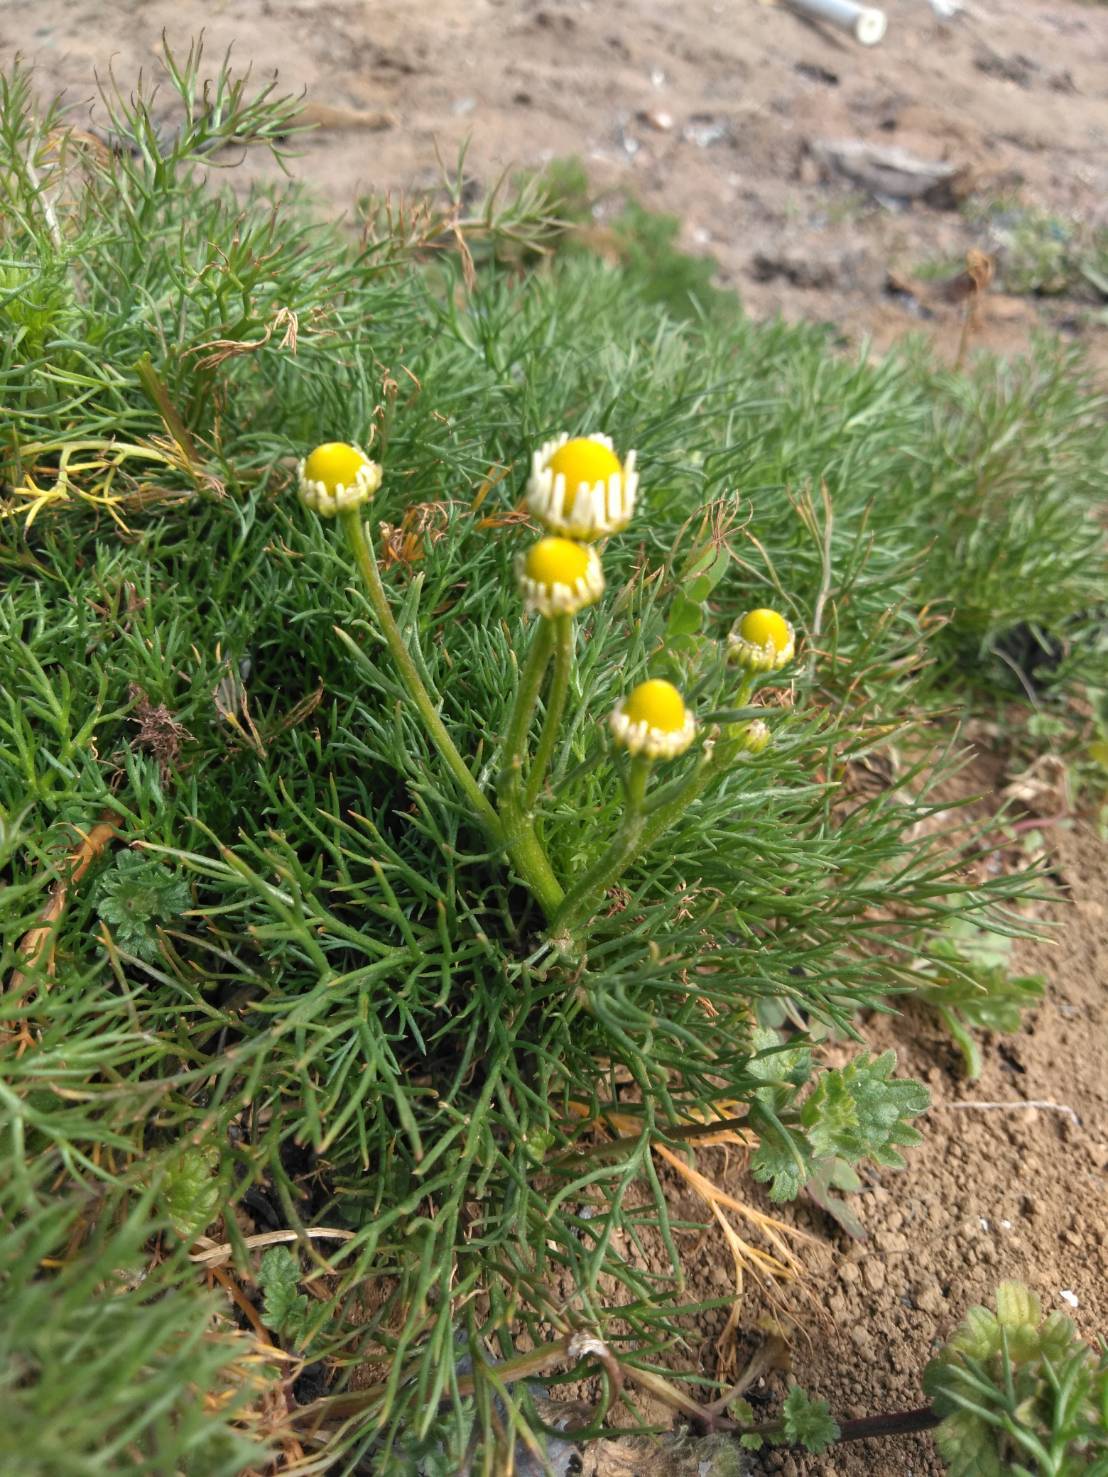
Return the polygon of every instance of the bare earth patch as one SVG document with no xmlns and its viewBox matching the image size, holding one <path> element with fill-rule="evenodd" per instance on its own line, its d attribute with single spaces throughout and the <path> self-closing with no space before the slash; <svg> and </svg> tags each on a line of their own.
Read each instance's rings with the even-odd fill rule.
<svg viewBox="0 0 1108 1477">
<path fill-rule="evenodd" d="M 93 72 L 111 68 L 125 89 L 157 60 L 163 28 L 176 51 L 203 29 L 212 58 L 230 46 L 262 76 L 278 70 L 283 89 L 304 91 L 321 125 L 290 166 L 328 212 L 354 210 L 359 195 L 434 187 L 441 177 L 435 150 L 449 166 L 468 139 L 467 174 L 478 192 L 504 172 L 575 154 L 584 160 L 597 187 L 680 216 L 685 248 L 711 253 L 754 314 L 833 321 L 851 342 L 870 336 L 881 348 L 911 329 L 927 332 L 953 357 L 962 311 L 957 289 L 920 283 L 917 269 L 931 262 L 959 263 L 969 248 L 998 249 L 987 226 L 970 223 L 953 205 L 970 189 L 1006 197 L 1017 190 L 1029 204 L 1089 227 L 1108 225 L 1108 9 L 1076 0 L 975 0 L 955 22 L 940 22 L 926 0 L 887 0 L 887 39 L 869 49 L 760 0 L 643 0 L 617 7 L 589 0 L 202 0 L 38 0 L 0 12 L 0 56 L 22 51 L 38 68 L 42 88 L 66 88 L 81 117 L 94 93 Z M 1108 357 L 1103 311 L 1086 302 L 993 294 L 975 342 L 1007 352 L 1020 348 L 1042 322 L 1086 340 L 1101 363 Z M 953 186 L 914 201 L 885 192 L 890 176 L 842 159 L 841 143 L 897 151 L 953 169 Z M 265 178 L 278 173 L 259 153 L 246 167 Z"/>
</svg>

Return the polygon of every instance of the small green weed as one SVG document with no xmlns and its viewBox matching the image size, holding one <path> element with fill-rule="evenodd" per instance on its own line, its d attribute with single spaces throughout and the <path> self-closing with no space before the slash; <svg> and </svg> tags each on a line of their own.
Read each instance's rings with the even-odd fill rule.
<svg viewBox="0 0 1108 1477">
<path fill-rule="evenodd" d="M 999 197 L 969 200 L 963 210 L 968 221 L 982 233 L 979 244 L 993 256 L 996 264 L 996 287 L 1009 294 L 1048 297 L 1068 297 L 1095 303 L 1108 301 L 1108 228 L 1095 226 L 1050 213 L 1017 197 Z M 920 277 L 941 277 L 957 273 L 963 267 L 960 259 L 923 263 L 918 269 Z"/>
<path fill-rule="evenodd" d="M 300 1271 L 296 1255 L 286 1247 L 274 1247 L 264 1253 L 261 1258 L 258 1273 L 258 1284 L 263 1293 L 262 1317 L 266 1327 L 274 1331 L 292 1348 L 302 1348 L 309 1319 L 309 1296 L 299 1291 Z"/>
<path fill-rule="evenodd" d="M 767 1443 L 801 1446 L 817 1455 L 839 1441 L 881 1437 L 931 1429 L 950 1477 L 1096 1477 L 1108 1467 L 1108 1351 L 1092 1349 L 1079 1339 L 1071 1321 L 1059 1312 L 1044 1317 L 1040 1299 L 1022 1284 L 1004 1283 L 996 1291 L 996 1311 L 974 1306 L 925 1371 L 922 1384 L 932 1403 L 918 1410 L 835 1422 L 825 1402 L 812 1400 L 800 1386 L 790 1388 L 778 1420 L 756 1424 L 753 1408 L 744 1400 L 730 1402 L 739 1446 L 757 1450 Z"/>
<path fill-rule="evenodd" d="M 920 989 L 920 998 L 935 1008 L 962 1051 L 967 1079 L 974 1082 L 982 1071 L 981 1053 L 972 1031 L 977 1030 L 1012 1033 L 1020 1029 L 1023 1012 L 1037 1005 L 1043 997 L 1045 982 L 1041 976 L 1014 976 L 1009 972 L 1008 961 L 1013 939 L 981 927 L 968 918 L 953 918 L 945 936 L 932 941 L 924 971 L 933 982 Z"/>
<path fill-rule="evenodd" d="M 125 951 L 145 960 L 157 959 L 159 949 L 158 925 L 176 921 L 190 904 L 189 886 L 181 876 L 149 857 L 133 851 L 123 851 L 117 855 L 114 866 L 101 875 L 94 892 L 99 918 L 112 928 L 117 943 Z"/>
<path fill-rule="evenodd" d="M 686 253 L 677 244 L 681 223 L 676 217 L 650 209 L 630 198 L 617 207 L 612 200 L 604 200 L 603 221 L 583 163 L 576 156 L 554 160 L 537 174 L 521 176 L 521 183 L 536 192 L 546 213 L 568 227 L 549 243 L 557 252 L 591 254 L 598 251 L 619 263 L 629 287 L 646 303 L 661 305 L 678 320 L 711 314 L 727 322 L 736 323 L 742 309 L 737 293 L 715 285 L 720 266 L 710 255 Z"/>
</svg>

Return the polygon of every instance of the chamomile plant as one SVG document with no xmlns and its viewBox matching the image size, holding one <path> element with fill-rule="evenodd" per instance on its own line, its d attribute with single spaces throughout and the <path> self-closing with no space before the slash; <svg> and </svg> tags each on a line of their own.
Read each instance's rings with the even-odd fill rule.
<svg viewBox="0 0 1108 1477">
<path fill-rule="evenodd" d="M 588 922 L 639 855 L 656 845 L 693 802 L 745 757 L 764 752 L 772 738 L 764 716 L 741 722 L 720 710 L 702 725 L 680 689 L 665 676 L 646 677 L 617 701 L 606 723 L 623 798 L 621 818 L 612 835 L 593 837 L 591 857 L 570 876 L 559 876 L 535 822 L 535 807 L 559 741 L 578 640 L 576 618 L 598 603 L 606 591 L 600 544 L 628 527 L 640 487 L 634 449 L 620 457 L 607 434 L 562 435 L 533 452 L 525 505 L 548 531 L 515 555 L 515 573 L 523 615 L 531 618 L 516 694 L 499 750 L 495 794 L 486 793 L 448 732 L 394 616 L 367 529 L 363 511 L 382 482 L 383 468 L 355 444 L 325 443 L 310 451 L 299 463 L 299 497 L 304 506 L 326 519 L 338 517 L 407 699 L 418 714 L 429 740 L 486 833 L 545 914 L 548 941 L 556 953 L 575 961 L 586 957 Z M 724 642 L 705 644 L 697 654 L 700 687 L 716 710 L 745 708 L 757 681 L 780 674 L 794 658 L 797 636 L 791 622 L 777 610 L 756 607 L 741 616 Z M 655 772 L 691 752 L 691 760 L 672 782 L 660 787 Z M 537 711 L 545 692 L 544 717 L 531 753 Z"/>
<path fill-rule="evenodd" d="M 759 1181 L 780 1201 L 859 1160 L 894 1168 L 924 1099 L 881 1055 L 819 1069 L 817 1035 L 919 982 L 920 931 L 1021 894 L 1019 878 L 964 885 L 964 850 L 938 828 L 924 744 L 882 793 L 855 794 L 850 769 L 918 713 L 935 612 L 972 587 L 995 599 L 1038 595 L 1033 619 L 1085 609 L 1100 573 L 1071 514 L 1096 488 L 1103 404 L 1052 360 L 1027 381 L 1014 464 L 1011 395 L 988 378 L 936 388 L 893 355 L 872 366 L 838 359 L 822 331 L 704 314 L 674 320 L 634 275 L 570 255 L 525 276 L 496 270 L 496 251 L 550 238 L 533 195 L 468 207 L 465 190 L 349 235 L 280 198 L 218 188 L 247 145 L 288 140 L 300 104 L 201 63 L 200 47 L 162 60 L 181 126 L 168 130 L 146 87 L 105 97 L 110 149 L 37 109 L 27 77 L 0 80 L 0 851 L 7 1052 L 1 1120 L 12 1173 L 0 1177 L 0 1261 L 27 1271 L 0 1281 L 0 1328 L 10 1369 L 0 1463 L 54 1471 L 61 1423 L 76 1466 L 131 1450 L 148 1470 L 232 1473 L 265 1463 L 239 1430 L 219 1369 L 255 1359 L 249 1317 L 222 1278 L 259 1282 L 260 1261 L 238 1232 L 242 1204 L 295 1241 L 296 1257 L 269 1263 L 267 1330 L 323 1368 L 327 1388 L 294 1411 L 282 1362 L 260 1408 L 288 1415 L 310 1461 L 337 1471 L 386 1470 L 403 1443 L 438 1443 L 445 1470 L 503 1461 L 504 1427 L 526 1427 L 530 1386 L 490 1360 L 567 1356 L 576 1332 L 609 1336 L 642 1367 L 668 1359 L 698 1311 L 682 1302 L 681 1243 L 654 1158 L 727 1115 Z M 971 543 L 979 536 L 982 467 L 991 468 L 990 582 L 962 558 L 937 569 L 933 535 L 959 494 Z M 113 837 L 77 876 L 102 813 Z M 201 1236 L 229 1259 L 194 1261 Z M 210 1341 L 216 1298 L 228 1337 Z M 469 248 L 472 276 L 443 246 Z"/>
</svg>

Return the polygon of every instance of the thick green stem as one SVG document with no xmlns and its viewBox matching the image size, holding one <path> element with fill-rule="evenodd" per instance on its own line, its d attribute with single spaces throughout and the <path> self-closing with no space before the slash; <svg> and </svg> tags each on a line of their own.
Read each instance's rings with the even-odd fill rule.
<svg viewBox="0 0 1108 1477">
<path fill-rule="evenodd" d="M 641 851 L 646 820 L 644 809 L 645 796 L 653 761 L 645 755 L 638 755 L 631 762 L 626 789 L 626 809 L 619 828 L 609 847 L 567 894 L 552 923 L 552 934 L 557 945 L 565 952 L 574 952 L 576 931 L 592 907 L 614 883 Z"/>
<path fill-rule="evenodd" d="M 498 780 L 499 807 L 506 848 L 520 875 L 542 907 L 549 920 L 554 916 L 564 896 L 528 816 L 522 780 L 529 731 L 555 639 L 551 621 L 541 618 L 523 670 L 504 742 Z"/>
<path fill-rule="evenodd" d="M 369 545 L 362 518 L 357 508 L 339 514 L 344 530 L 402 684 L 419 712 L 429 736 L 469 801 L 491 841 L 498 846 L 504 845 L 503 829 L 496 811 L 481 790 L 450 736 L 427 690 L 395 620 L 381 579 L 376 559 Z"/>
<path fill-rule="evenodd" d="M 523 798 L 522 771 L 525 760 L 528 735 L 553 646 L 552 622 L 540 617 L 520 680 L 504 741 L 497 783 L 502 806 L 524 809 Z"/>
<path fill-rule="evenodd" d="M 574 657 L 574 616 L 567 614 L 556 617 L 551 623 L 554 629 L 554 668 L 547 698 L 544 721 L 525 789 L 523 802 L 525 810 L 531 811 L 541 790 L 554 752 L 567 698 Z"/>
</svg>

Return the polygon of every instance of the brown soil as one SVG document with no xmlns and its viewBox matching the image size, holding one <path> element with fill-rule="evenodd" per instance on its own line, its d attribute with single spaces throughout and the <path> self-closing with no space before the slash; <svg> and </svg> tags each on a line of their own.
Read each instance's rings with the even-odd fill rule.
<svg viewBox="0 0 1108 1477">
<path fill-rule="evenodd" d="M 110 62 L 125 87 L 156 59 L 162 27 L 177 50 L 204 26 L 212 58 L 234 42 L 238 57 L 318 103 L 392 115 L 315 133 L 292 166 L 328 211 L 352 209 L 359 194 L 435 186 L 435 145 L 448 162 L 468 136 L 467 172 L 487 186 L 505 169 L 578 153 L 598 186 L 681 216 L 686 248 L 711 251 L 754 313 L 835 321 L 852 341 L 871 335 L 879 346 L 922 326 L 953 354 L 963 308 L 915 280 L 920 264 L 994 244 L 954 209 L 875 201 L 846 180 L 824 177 L 808 146 L 819 139 L 858 138 L 965 166 L 980 189 L 1021 189 L 1025 198 L 1079 221 L 1108 221 L 1108 8 L 1069 0 L 981 0 L 955 25 L 939 24 L 925 0 L 887 0 L 888 39 L 869 52 L 758 0 L 644 0 L 617 8 L 591 0 L 377 0 L 39 0 L 0 17 L 0 63 L 19 50 L 37 65 L 42 89 L 68 88 L 75 104 L 92 95 L 91 74 Z M 799 1206 L 785 1216 L 824 1238 L 831 1255 L 804 1252 L 815 1304 L 793 1300 L 806 1332 L 795 1339 L 793 1373 L 844 1417 L 920 1405 L 919 1374 L 935 1343 L 1003 1278 L 1022 1278 L 1090 1335 L 1106 1326 L 1108 1106 L 1106 849 L 1083 821 L 1050 825 L 1053 940 L 1018 945 L 1017 966 L 1047 974 L 1048 998 L 1016 1038 L 987 1040 L 982 1081 L 966 1087 L 955 1051 L 934 1017 L 915 1009 L 867 1023 L 873 1046 L 895 1045 L 903 1072 L 928 1082 L 935 1100 L 907 1174 L 873 1173 L 854 1203 L 868 1236 L 852 1243 L 822 1213 Z M 1095 356 L 1108 359 L 1095 314 L 1074 303 L 995 298 L 976 339 L 1001 351 L 1020 347 L 1041 320 L 1089 342 Z M 929 1437 L 839 1449 L 817 1460 L 773 1458 L 762 1470 L 885 1477 L 941 1472 Z M 725 1295 L 734 1271 L 721 1232 L 689 1242 L 689 1300 Z M 702 1149 L 697 1165 L 740 1199 L 768 1208 L 732 1153 Z M 678 1362 L 714 1375 L 727 1311 L 696 1328 Z M 744 1342 L 721 1344 L 733 1364 L 755 1347 L 762 1297 L 749 1289 L 738 1320 Z M 706 1208 L 673 1176 L 674 1212 L 703 1222 Z M 625 1450 L 606 1453 L 610 1471 L 648 1471 Z M 890 269 L 919 291 L 887 291 Z M 261 177 L 273 172 L 260 156 L 245 167 Z M 779 1374 L 751 1393 L 781 1393 Z"/>
<path fill-rule="evenodd" d="M 990 1303 L 998 1281 L 1023 1280 L 1039 1294 L 1046 1309 L 1067 1312 L 1089 1339 L 1108 1326 L 1108 957 L 1108 848 L 1078 820 L 1051 829 L 1051 882 L 1058 900 L 1041 911 L 1055 930 L 1048 942 L 1021 941 L 1012 958 L 1016 970 L 1046 976 L 1047 997 L 1018 1036 L 987 1038 L 983 1076 L 971 1086 L 963 1081 L 959 1056 L 934 1015 L 911 1007 L 900 1017 L 870 1021 L 866 1034 L 875 1047 L 895 1046 L 902 1071 L 929 1084 L 934 1105 L 922 1123 L 926 1142 L 911 1154 L 907 1173 L 873 1175 L 873 1187 L 853 1199 L 868 1236 L 862 1244 L 836 1237 L 840 1253 L 823 1297 L 834 1324 L 796 1347 L 795 1377 L 846 1417 L 919 1406 L 921 1368 L 971 1303 Z M 807 1462 L 787 1459 L 783 1469 L 832 1476 L 904 1477 L 943 1472 L 926 1435 L 848 1447 Z M 998 1109 L 959 1105 L 1001 1103 Z"/>
<path fill-rule="evenodd" d="M 758 1324 L 784 1316 L 791 1346 L 791 1375 L 844 1419 L 923 1406 L 922 1368 L 973 1303 L 991 1304 L 998 1282 L 1019 1279 L 1039 1294 L 1045 1309 L 1066 1312 L 1090 1341 L 1108 1324 L 1108 891 L 1108 846 L 1081 819 L 1045 820 L 1049 898 L 1033 908 L 1043 939 L 1018 941 L 1011 960 L 1014 973 L 1041 973 L 1048 981 L 1045 1001 L 1016 1036 L 984 1036 L 982 1079 L 967 1084 L 960 1055 L 934 1013 L 909 1003 L 898 1016 L 874 1016 L 863 1027 L 869 1046 L 896 1049 L 900 1071 L 929 1085 L 933 1106 L 920 1122 L 925 1143 L 910 1152 L 907 1172 L 869 1171 L 866 1188 L 849 1199 L 866 1232 L 865 1241 L 850 1240 L 827 1215 L 802 1202 L 781 1212 L 760 1196 L 732 1152 L 713 1148 L 696 1153 L 698 1170 L 732 1195 L 819 1236 L 823 1246 L 798 1249 L 807 1268 L 802 1287 L 770 1299 L 748 1280 L 734 1343 L 726 1309 L 701 1321 L 673 1366 L 733 1378 L 762 1340 Z M 748 1470 L 829 1477 L 926 1477 L 944 1472 L 929 1434 L 844 1445 L 815 1459 L 779 1452 L 756 1459 Z M 588 1477 L 685 1477 L 687 1458 L 660 1446 L 619 1441 L 595 1446 L 585 1457 Z M 724 1237 L 714 1225 L 705 1236 L 686 1240 L 689 1301 L 720 1297 L 733 1282 L 732 1260 Z M 978 819 L 996 813 L 998 765 L 982 760 L 948 789 L 951 801 L 984 785 L 991 791 L 975 808 Z M 706 1208 L 676 1176 L 669 1176 L 672 1215 L 703 1223 Z M 756 1381 L 748 1395 L 770 1415 L 787 1387 L 783 1372 Z M 665 1405 L 640 1398 L 635 1403 L 657 1425 L 669 1419 Z M 694 1446 L 690 1472 L 715 1473 L 709 1453 Z M 1029 859 L 1010 849 L 996 852 L 992 865 L 1007 867 Z M 681 1387 L 706 1403 L 713 1398 L 709 1388 Z"/>
</svg>

